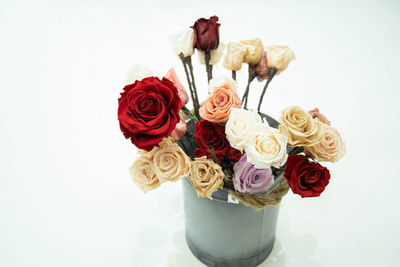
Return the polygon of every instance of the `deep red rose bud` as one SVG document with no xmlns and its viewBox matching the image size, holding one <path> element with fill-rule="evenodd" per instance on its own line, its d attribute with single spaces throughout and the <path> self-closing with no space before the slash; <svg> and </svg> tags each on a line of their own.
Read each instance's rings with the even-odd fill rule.
<svg viewBox="0 0 400 267">
<path fill-rule="evenodd" d="M 234 162 L 238 160 L 239 156 L 235 149 L 230 146 L 229 142 L 226 137 L 225 132 L 225 127 L 221 125 L 204 120 L 198 120 L 195 125 L 195 139 L 199 147 L 195 152 L 195 157 L 207 156 L 207 158 L 212 159 L 211 155 L 208 148 L 212 146 L 219 161 L 222 162 L 226 158 L 230 158 Z"/>
<path fill-rule="evenodd" d="M 138 148 L 150 151 L 156 145 L 161 142 L 163 138 L 168 137 L 175 128 L 180 119 L 179 112 L 182 106 L 177 89 L 171 81 L 165 78 L 161 80 L 156 77 L 148 77 L 124 87 L 124 91 L 118 101 L 119 105 L 118 110 L 118 119 L 120 124 L 120 128 L 126 138 L 130 138 L 132 143 Z"/>
<path fill-rule="evenodd" d="M 302 197 L 316 197 L 320 195 L 328 184 L 330 179 L 330 173 L 327 168 L 322 166 L 318 163 L 310 161 L 308 158 L 302 155 L 292 155 L 288 157 L 287 166 L 284 175 L 293 193 L 298 194 Z"/>
<path fill-rule="evenodd" d="M 219 30 L 220 24 L 216 22 L 218 21 L 218 16 L 213 16 L 208 19 L 202 18 L 198 19 L 195 23 L 191 28 L 193 29 L 195 34 L 194 41 L 194 47 L 201 51 L 208 52 L 215 49 L 219 46 Z"/>
</svg>

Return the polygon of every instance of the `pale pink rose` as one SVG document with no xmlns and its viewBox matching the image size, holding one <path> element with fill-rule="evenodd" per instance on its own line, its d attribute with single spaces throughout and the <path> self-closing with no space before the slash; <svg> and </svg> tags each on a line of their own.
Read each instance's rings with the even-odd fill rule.
<svg viewBox="0 0 400 267">
<path fill-rule="evenodd" d="M 181 117 L 180 120 L 180 122 L 178 122 L 174 130 L 172 131 L 171 136 L 175 141 L 179 141 L 185 134 L 187 129 L 187 124 L 185 120 Z"/>
<path fill-rule="evenodd" d="M 324 123 L 330 126 L 331 124 L 330 122 L 325 115 L 321 114 L 318 108 L 314 108 L 313 110 L 308 111 L 308 112 L 313 118 L 317 118 L 320 122 Z"/>
<path fill-rule="evenodd" d="M 252 67 L 257 76 L 258 81 L 262 81 L 268 79 L 270 69 L 269 68 L 267 65 L 267 52 L 265 51 L 263 51 L 261 57 L 261 58 L 258 64 L 253 66 Z"/>
<path fill-rule="evenodd" d="M 178 94 L 181 100 L 183 107 L 189 101 L 189 97 L 184 87 L 178 78 L 176 73 L 172 67 L 165 75 L 164 77 L 168 79 L 174 84 L 178 91 Z"/>
<path fill-rule="evenodd" d="M 241 104 L 241 100 L 238 96 L 234 81 L 233 83 L 230 79 L 226 79 L 225 82 L 219 83 L 215 85 L 211 93 L 206 100 L 204 105 L 200 109 L 200 116 L 205 119 L 212 122 L 217 123 L 223 123 L 228 121 L 232 108 L 240 108 Z M 212 80 L 210 80 L 210 84 L 214 84 Z"/>
</svg>

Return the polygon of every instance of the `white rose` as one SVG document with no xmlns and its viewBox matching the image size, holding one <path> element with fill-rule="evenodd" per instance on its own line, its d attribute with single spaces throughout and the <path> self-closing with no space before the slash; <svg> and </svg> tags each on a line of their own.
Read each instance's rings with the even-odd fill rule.
<svg viewBox="0 0 400 267">
<path fill-rule="evenodd" d="M 181 53 L 186 57 L 193 55 L 194 51 L 194 33 L 193 29 L 189 28 L 190 29 L 180 31 L 170 36 L 169 39 L 170 42 L 173 50 L 178 57 Z"/>
<path fill-rule="evenodd" d="M 131 67 L 126 75 L 126 77 L 125 81 L 127 84 L 131 84 L 135 82 L 136 80 L 140 80 L 139 81 L 147 77 L 149 77 L 153 76 L 152 72 L 146 67 L 142 65 L 135 65 Z"/>
<path fill-rule="evenodd" d="M 225 88 L 231 88 L 236 91 L 237 91 L 238 83 L 234 80 L 230 78 L 222 76 L 218 76 L 220 77 L 215 77 L 210 80 L 209 82 L 208 91 L 210 95 L 214 90 L 216 88 L 224 87 Z"/>
<path fill-rule="evenodd" d="M 243 152 L 245 148 L 251 133 L 257 131 L 256 125 L 262 121 L 261 116 L 256 112 L 248 110 L 243 109 L 233 108 L 226 124 L 225 129 L 226 136 L 231 146 Z"/>
<path fill-rule="evenodd" d="M 241 69 L 245 56 L 246 52 L 246 48 L 245 47 L 242 43 L 230 42 L 227 49 L 227 53 L 224 60 L 223 66 L 228 69 L 236 71 Z"/>
<path fill-rule="evenodd" d="M 247 160 L 255 166 L 255 168 L 267 168 L 271 166 L 278 168 L 282 166 L 287 161 L 288 155 L 286 151 L 287 145 L 287 137 L 281 134 L 278 130 L 271 127 L 266 123 L 258 123 L 254 131 L 250 136 L 246 146 L 245 150 L 247 154 Z"/>
<path fill-rule="evenodd" d="M 211 50 L 210 53 L 210 60 L 209 64 L 212 65 L 213 65 L 217 64 L 222 56 L 226 46 L 224 43 L 220 43 L 217 49 Z M 205 55 L 203 51 L 198 50 L 199 58 L 199 60 L 201 64 L 205 64 Z"/>
<path fill-rule="evenodd" d="M 287 46 L 282 46 L 276 45 L 274 46 L 269 46 L 266 51 L 267 53 L 267 66 L 270 68 L 275 68 L 280 72 L 284 71 L 288 66 L 290 62 L 296 58 L 294 53 L 292 49 L 291 49 Z"/>
</svg>

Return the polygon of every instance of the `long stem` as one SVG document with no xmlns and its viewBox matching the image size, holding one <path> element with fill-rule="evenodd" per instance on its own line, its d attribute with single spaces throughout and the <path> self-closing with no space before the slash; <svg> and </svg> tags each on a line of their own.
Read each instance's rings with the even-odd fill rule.
<svg viewBox="0 0 400 267">
<path fill-rule="evenodd" d="M 205 62 L 207 74 L 208 81 L 210 81 L 212 78 L 212 66 L 210 64 L 211 55 L 210 52 L 205 52 Z"/>
<path fill-rule="evenodd" d="M 248 100 L 248 96 L 249 92 L 250 84 L 254 79 L 256 76 L 254 72 L 251 67 L 251 65 L 249 65 L 248 71 L 249 75 L 248 78 L 248 83 L 244 94 L 242 98 L 242 105 L 244 102 L 244 109 L 246 109 Z"/>
<path fill-rule="evenodd" d="M 232 70 L 232 79 L 236 81 L 236 71 Z"/>
<path fill-rule="evenodd" d="M 264 96 L 267 88 L 269 84 L 270 83 L 277 72 L 277 69 L 275 68 L 271 68 L 270 70 L 268 79 L 263 89 L 262 95 L 261 95 L 258 107 L 258 112 L 260 112 L 260 110 L 263 99 Z"/>
<path fill-rule="evenodd" d="M 193 103 L 193 108 L 194 106 L 195 113 L 197 117 L 198 118 L 199 118 L 198 114 L 196 112 L 197 111 L 199 110 L 195 107 L 197 107 L 197 103 L 192 86 L 191 79 L 190 81 L 189 73 L 188 69 L 186 65 L 186 59 L 183 55 L 182 53 L 179 55 L 181 60 L 184 67 L 185 72 L 187 81 Z"/>
<path fill-rule="evenodd" d="M 187 57 L 187 64 L 188 64 L 192 82 L 193 89 L 196 100 L 196 106 L 194 106 L 196 116 L 200 119 L 199 111 L 200 107 L 197 91 L 193 70 L 193 66 L 192 64 L 191 57 Z"/>
</svg>

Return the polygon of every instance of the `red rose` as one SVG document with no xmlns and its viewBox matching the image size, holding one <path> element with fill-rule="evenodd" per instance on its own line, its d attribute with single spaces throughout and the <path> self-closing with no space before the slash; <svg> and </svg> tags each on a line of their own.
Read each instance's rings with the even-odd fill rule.
<svg viewBox="0 0 400 267">
<path fill-rule="evenodd" d="M 169 136 L 180 119 L 179 114 L 181 107 L 181 101 L 178 95 L 177 89 L 170 80 L 164 78 L 161 80 L 156 77 L 149 77 L 124 87 L 124 91 L 119 99 L 118 116 L 121 130 L 126 138 L 130 138 L 133 144 L 139 148 L 149 151 L 164 138 Z"/>
<path fill-rule="evenodd" d="M 194 47 L 201 51 L 208 52 L 215 49 L 219 46 L 219 30 L 220 24 L 216 22 L 218 21 L 218 16 L 213 16 L 208 19 L 202 18 L 198 19 L 192 27 L 194 31 L 195 35 L 194 40 Z"/>
<path fill-rule="evenodd" d="M 330 179 L 330 173 L 328 169 L 315 162 L 311 162 L 308 158 L 302 155 L 292 155 L 288 157 L 287 166 L 284 174 L 290 187 L 294 193 L 298 194 L 303 197 L 315 197 L 320 195 L 328 184 Z"/>
<path fill-rule="evenodd" d="M 225 127 L 218 124 L 213 123 L 206 120 L 198 120 L 195 125 L 195 137 L 196 141 L 199 146 L 195 152 L 195 157 L 207 156 L 207 158 L 212 158 L 208 148 L 211 145 L 214 149 L 219 161 L 222 162 L 226 158 L 231 158 L 232 161 L 235 162 L 241 157 L 241 152 L 231 147 L 226 137 L 225 132 Z"/>
</svg>

